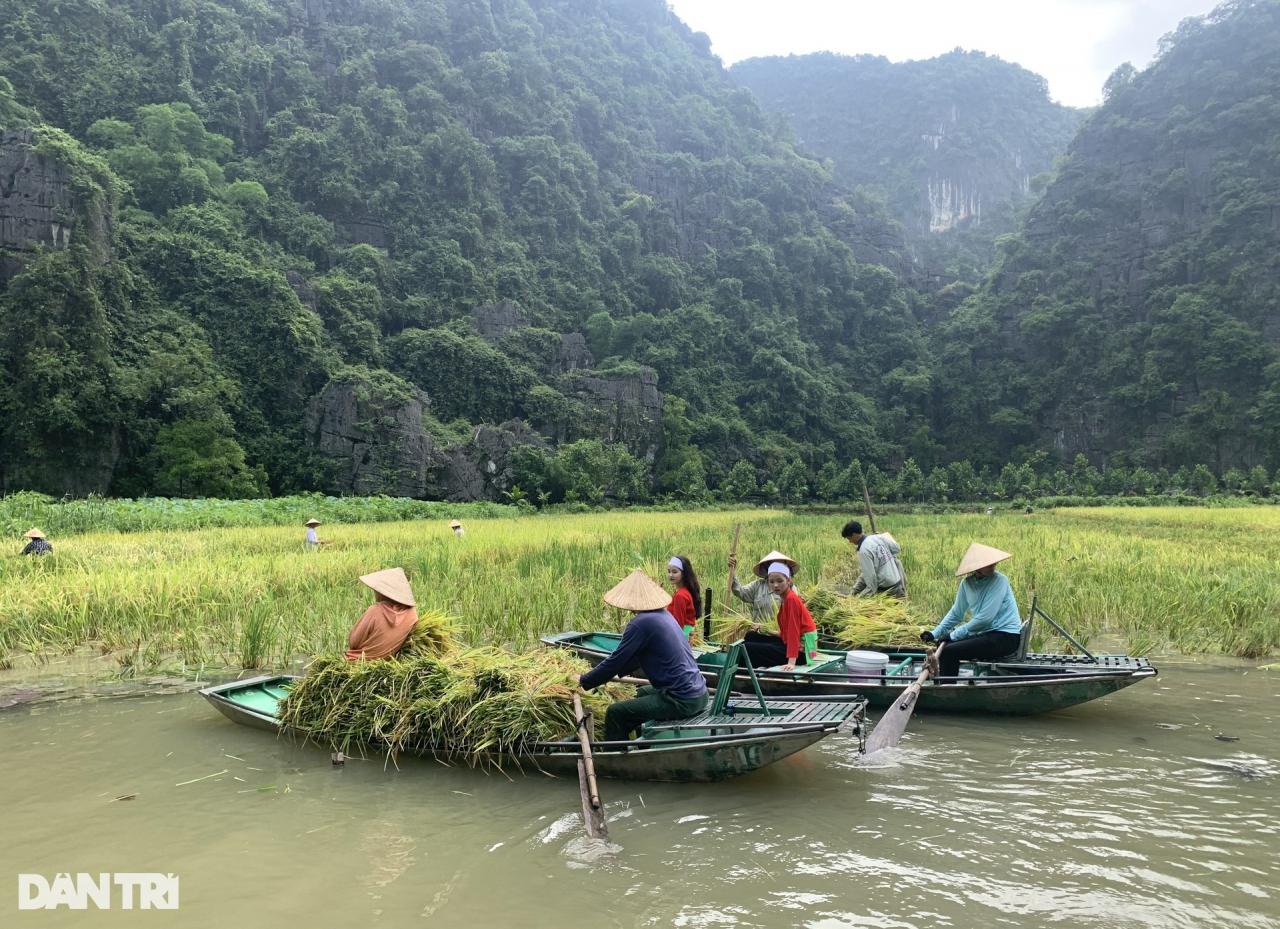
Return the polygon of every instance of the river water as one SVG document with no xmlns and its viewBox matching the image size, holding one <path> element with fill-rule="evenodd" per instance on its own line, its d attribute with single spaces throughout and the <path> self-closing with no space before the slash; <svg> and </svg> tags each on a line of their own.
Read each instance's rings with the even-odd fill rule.
<svg viewBox="0 0 1280 929">
<path fill-rule="evenodd" d="M 539 775 L 507 777 L 410 759 L 389 770 L 379 759 L 332 767 L 327 753 L 234 725 L 193 694 L 20 707 L 0 712 L 0 793 L 5 817 L 0 852 L 0 927 L 56 927 L 489 927 L 645 926 L 876 927 L 1280 927 L 1280 739 L 1280 672 L 1185 661 L 1163 664 L 1161 676 L 1089 706 L 1026 720 L 916 717 L 902 746 L 873 763 L 858 759 L 850 742 L 838 737 L 737 782 L 693 786 L 602 782 L 615 849 L 608 853 L 582 837 L 576 782 Z M 179 911 L 24 911 L 16 906 L 18 873 L 173 872 L 180 880 Z"/>
</svg>

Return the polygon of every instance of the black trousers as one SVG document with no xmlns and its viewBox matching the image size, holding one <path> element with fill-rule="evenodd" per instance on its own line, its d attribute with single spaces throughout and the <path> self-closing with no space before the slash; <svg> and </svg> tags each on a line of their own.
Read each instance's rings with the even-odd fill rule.
<svg viewBox="0 0 1280 929">
<path fill-rule="evenodd" d="M 939 660 L 939 676 L 944 678 L 955 677 L 958 673 L 960 662 L 967 660 L 979 660 L 999 658 L 1012 654 L 1019 647 L 1020 635 L 1013 633 L 992 631 L 946 643 Z"/>
<path fill-rule="evenodd" d="M 744 645 L 753 667 L 757 668 L 784 665 L 787 660 L 785 644 L 780 636 L 750 631 L 744 636 Z M 802 648 L 796 664 L 809 664 Z"/>
</svg>

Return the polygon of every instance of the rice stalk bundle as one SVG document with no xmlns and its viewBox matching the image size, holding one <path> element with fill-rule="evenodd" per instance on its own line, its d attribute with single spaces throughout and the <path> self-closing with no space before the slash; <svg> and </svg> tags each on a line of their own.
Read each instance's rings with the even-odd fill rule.
<svg viewBox="0 0 1280 929">
<path fill-rule="evenodd" d="M 517 756 L 528 753 L 537 742 L 566 738 L 574 734 L 573 694 L 586 663 L 565 652 L 547 650 L 519 656 L 493 647 L 453 648 L 444 652 L 353 662 L 335 657 L 318 658 L 295 685 L 280 709 L 282 723 L 314 740 L 342 749 L 369 743 L 392 753 L 409 752 L 463 757 L 475 764 L 485 752 Z M 585 695 L 584 705 L 601 725 L 608 703 L 631 694 L 631 688 L 614 684 Z"/>
<path fill-rule="evenodd" d="M 757 625 L 749 614 L 731 611 L 724 615 L 713 618 L 712 625 L 712 641 L 722 644 L 730 644 L 744 638 L 747 633 L 755 629 Z"/>
<path fill-rule="evenodd" d="M 418 622 L 410 633 L 401 650 L 401 655 L 407 657 L 445 654 L 454 648 L 457 635 L 457 625 L 451 616 L 439 610 L 427 610 L 419 614 Z"/>
<path fill-rule="evenodd" d="M 908 601 L 885 596 L 859 597 L 842 597 L 829 588 L 818 586 L 808 592 L 806 602 L 821 635 L 831 638 L 851 647 L 875 646 L 880 647 L 896 647 L 919 644 L 920 621 L 913 616 Z"/>
</svg>

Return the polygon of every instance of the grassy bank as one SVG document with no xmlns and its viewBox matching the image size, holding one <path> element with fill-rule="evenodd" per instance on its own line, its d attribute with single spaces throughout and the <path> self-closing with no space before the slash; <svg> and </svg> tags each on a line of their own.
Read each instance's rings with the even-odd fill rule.
<svg viewBox="0 0 1280 929">
<path fill-rule="evenodd" d="M 82 499 L 61 500 L 33 492 L 19 492 L 0 497 L 0 535 L 15 539 L 33 525 L 41 529 L 55 542 L 63 536 L 93 532 L 137 532 L 199 530 L 214 528 L 296 526 L 313 517 L 327 523 L 374 523 L 409 520 L 465 520 L 518 515 L 520 508 L 485 502 L 462 504 L 381 496 L 361 497 L 334 497 L 316 493 L 281 497 L 235 500 L 211 498 L 181 499 L 159 498 L 123 499 L 92 496 Z"/>
<path fill-rule="evenodd" d="M 838 536 L 840 517 L 749 511 L 741 513 L 619 513 L 469 519 L 465 538 L 454 538 L 442 520 L 328 526 L 325 534 L 333 543 L 320 552 L 305 552 L 297 526 L 218 529 L 187 532 L 91 533 L 62 540 L 51 558 L 0 558 L 0 653 L 56 654 L 89 643 L 111 652 L 124 665 L 147 666 L 176 659 L 187 667 L 283 665 L 291 656 L 336 650 L 370 598 L 357 575 L 400 564 L 410 573 L 420 604 L 453 612 L 470 642 L 528 647 L 547 631 L 615 627 L 620 617 L 600 604 L 599 595 L 636 564 L 658 574 L 673 550 L 690 557 L 722 604 L 725 584 L 724 562 L 734 522 L 742 522 L 741 561 L 748 562 L 776 546 L 801 560 L 800 587 L 814 582 L 819 565 L 833 575 L 848 571 L 852 551 Z M 1025 515 L 906 515 L 886 517 L 885 524 L 903 544 L 912 587 L 912 608 L 923 622 L 932 622 L 947 608 L 955 591 L 954 566 L 969 541 L 978 539 L 1016 553 L 1006 570 L 1024 607 L 1034 587 L 1046 609 L 1087 641 L 1106 633 L 1133 652 L 1210 652 L 1246 656 L 1265 655 L 1280 647 L 1280 580 L 1273 568 L 1280 556 L 1280 511 L 1268 508 L 1220 510 L 1168 509 L 1063 510 Z"/>
</svg>

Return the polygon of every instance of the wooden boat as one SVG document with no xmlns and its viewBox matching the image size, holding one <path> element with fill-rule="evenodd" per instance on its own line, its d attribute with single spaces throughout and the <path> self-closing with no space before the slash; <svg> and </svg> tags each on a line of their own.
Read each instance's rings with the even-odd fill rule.
<svg viewBox="0 0 1280 929">
<path fill-rule="evenodd" d="M 1084 667 L 1068 669 L 1052 665 L 1039 666 L 1033 663 L 962 662 L 957 678 L 935 678 L 921 690 L 918 703 L 919 710 L 1008 715 L 1032 715 L 1061 709 L 1095 700 L 1157 674 L 1153 667 Z M 846 651 L 824 651 L 818 663 L 788 671 L 779 666 L 754 670 L 761 692 L 768 697 L 824 701 L 864 697 L 872 706 L 883 707 L 892 704 L 920 671 L 923 652 L 891 652 L 888 668 L 882 675 L 868 676 L 850 671 L 845 664 Z M 621 634 L 567 632 L 542 637 L 543 644 L 569 649 L 596 665 L 617 647 Z M 697 662 L 707 680 L 718 683 L 724 670 L 725 652 L 708 648 L 694 651 Z M 733 685 L 736 689 L 752 687 L 752 674 L 734 666 Z"/>
<path fill-rule="evenodd" d="M 627 741 L 593 741 L 594 768 L 599 776 L 621 779 L 684 782 L 716 781 L 743 774 L 783 759 L 839 731 L 853 733 L 861 750 L 866 702 L 856 698 L 825 704 L 802 701 L 772 701 L 759 697 L 743 698 L 731 695 L 728 686 L 717 689 L 716 698 L 707 712 L 688 719 L 647 724 L 641 738 Z M 279 723 L 279 704 L 288 694 L 294 676 L 264 676 L 203 689 L 199 692 L 227 718 L 239 724 L 283 734 L 292 733 Z M 487 754 L 462 758 L 442 752 L 422 752 L 426 756 L 511 769 L 529 766 L 548 773 L 575 776 L 582 752 L 576 737 L 559 741 L 537 742 L 522 756 Z"/>
<path fill-rule="evenodd" d="M 1015 674 L 1036 674 L 1046 669 L 1085 673 L 1110 670 L 1136 670 L 1153 668 L 1149 658 L 1119 654 L 1093 654 L 1066 629 L 1040 607 L 1037 599 L 1033 594 L 1027 614 L 1021 625 L 1019 647 L 1011 655 L 985 662 L 1002 673 Z M 1028 652 L 1032 625 L 1038 617 L 1046 622 L 1078 650 L 1074 654 Z M 819 630 L 819 649 L 836 652 L 848 648 L 847 644 Z M 924 656 L 924 648 L 907 647 L 894 650 L 894 654 L 905 656 L 909 654 Z"/>
</svg>

